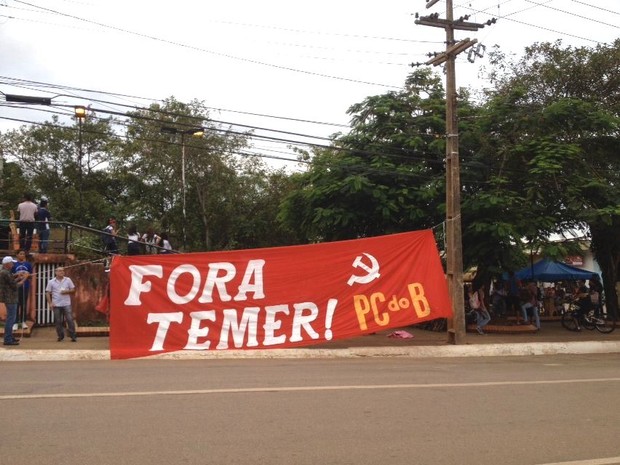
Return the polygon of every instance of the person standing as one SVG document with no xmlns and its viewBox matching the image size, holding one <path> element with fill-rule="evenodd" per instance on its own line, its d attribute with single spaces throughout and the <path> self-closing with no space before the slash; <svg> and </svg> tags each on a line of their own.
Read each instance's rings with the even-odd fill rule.
<svg viewBox="0 0 620 465">
<path fill-rule="evenodd" d="M 148 227 L 146 233 L 142 237 L 142 242 L 146 243 L 146 254 L 158 254 L 158 248 L 161 244 L 161 239 L 154 231 L 152 227 Z"/>
<path fill-rule="evenodd" d="M 26 329 L 26 323 L 28 316 L 28 302 L 30 291 L 30 287 L 31 277 L 33 273 L 33 268 L 31 263 L 27 261 L 27 254 L 25 250 L 19 250 L 17 253 L 17 261 L 13 264 L 12 271 L 13 274 L 20 276 L 20 281 L 22 284 L 18 292 L 17 322 L 21 324 L 22 331 Z"/>
<path fill-rule="evenodd" d="M 484 301 L 484 291 L 482 286 L 475 290 L 471 285 L 468 289 L 468 296 L 470 308 L 476 312 L 476 329 L 479 334 L 483 335 L 485 334 L 483 328 L 490 322 L 491 318 Z"/>
<path fill-rule="evenodd" d="M 172 253 L 172 248 L 171 244 L 168 239 L 168 234 L 166 233 L 162 233 L 161 236 L 161 246 L 162 248 L 159 253 L 162 254 L 168 254 Z"/>
<path fill-rule="evenodd" d="M 64 339 L 65 335 L 63 324 L 66 321 L 69 332 L 72 342 L 77 342 L 75 325 L 72 314 L 71 299 L 70 295 L 75 293 L 75 286 L 71 279 L 65 276 L 65 271 L 63 267 L 58 267 L 55 272 L 55 278 L 49 281 L 46 287 L 46 296 L 49 307 L 53 309 L 57 335 L 58 337 L 57 341 L 60 342 Z"/>
<path fill-rule="evenodd" d="M 38 209 L 37 205 L 33 201 L 33 196 L 29 193 L 24 193 L 24 201 L 19 204 L 17 208 L 19 215 L 19 222 L 20 248 L 29 251 L 31 248 L 36 216 Z"/>
<path fill-rule="evenodd" d="M 495 316 L 499 318 L 504 318 L 506 315 L 506 300 L 507 294 L 506 287 L 501 279 L 493 283 L 492 300 L 492 310 Z"/>
<path fill-rule="evenodd" d="M 522 312 L 520 297 L 520 292 L 521 284 L 519 279 L 515 275 L 514 271 L 510 271 L 508 279 L 506 283 L 506 298 L 505 298 L 507 310 L 507 315 L 514 312 L 517 324 L 520 324 L 520 319 Z"/>
<path fill-rule="evenodd" d="M 127 255 L 139 255 L 141 252 L 140 238 L 140 234 L 138 233 L 136 225 L 131 225 L 128 229 Z"/>
<path fill-rule="evenodd" d="M 11 271 L 15 260 L 9 256 L 5 256 L 2 260 L 2 267 L 0 270 L 0 302 L 4 303 L 7 310 L 7 314 L 4 331 L 4 345 L 10 346 L 20 344 L 13 336 L 13 326 L 16 322 L 17 314 L 18 297 L 19 277 L 15 277 Z"/>
<path fill-rule="evenodd" d="M 118 232 L 117 225 L 115 217 L 110 217 L 108 221 L 108 225 L 104 229 L 103 241 L 105 245 L 105 251 L 109 254 L 118 254 L 118 246 L 116 236 Z"/>
<path fill-rule="evenodd" d="M 43 197 L 39 204 L 37 215 L 37 230 L 39 234 L 39 252 L 44 254 L 48 252 L 48 247 L 50 232 L 50 226 L 49 222 L 51 219 L 51 214 L 48 209 L 48 200 Z"/>
</svg>

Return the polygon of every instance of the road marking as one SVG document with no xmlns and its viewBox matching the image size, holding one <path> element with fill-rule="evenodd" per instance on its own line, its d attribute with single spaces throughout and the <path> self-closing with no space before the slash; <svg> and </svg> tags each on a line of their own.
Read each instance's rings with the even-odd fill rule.
<svg viewBox="0 0 620 465">
<path fill-rule="evenodd" d="M 575 461 L 565 462 L 559 462 L 540 464 L 538 465 L 609 465 L 620 464 L 620 457 L 612 457 L 608 458 L 594 459 Z"/>
<path fill-rule="evenodd" d="M 121 392 L 70 393 L 42 394 L 18 394 L 0 395 L 0 400 L 20 400 L 43 399 L 115 397 L 164 396 L 187 395 L 199 395 L 220 394 L 289 392 L 322 391 L 367 390 L 408 389 L 455 388 L 509 386 L 548 385 L 564 384 L 620 382 L 620 378 L 605 378 L 583 379 L 515 381 L 460 383 L 403 384 L 377 385 L 312 386 L 303 386 L 297 387 L 293 386 L 275 387 L 270 386 L 251 388 L 228 388 L 193 390 L 149 391 Z"/>
</svg>

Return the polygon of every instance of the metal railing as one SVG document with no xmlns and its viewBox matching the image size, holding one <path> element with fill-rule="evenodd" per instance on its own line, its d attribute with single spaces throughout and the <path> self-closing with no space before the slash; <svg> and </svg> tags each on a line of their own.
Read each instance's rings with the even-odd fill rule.
<svg viewBox="0 0 620 465">
<path fill-rule="evenodd" d="M 48 221 L 50 232 L 47 247 L 47 253 L 68 254 L 74 254 L 82 258 L 104 257 L 110 254 L 105 245 L 103 238 L 107 236 L 115 239 L 119 254 L 127 254 L 127 244 L 131 241 L 127 236 L 109 234 L 105 231 L 65 221 Z M 20 248 L 18 231 L 19 220 L 0 219 L 0 249 L 9 253 Z M 167 250 L 162 247 L 141 241 L 137 241 L 144 251 L 148 249 L 157 251 L 157 253 L 179 253 L 174 250 Z M 35 228 L 30 252 L 40 252 L 40 243 L 38 232 Z"/>
</svg>

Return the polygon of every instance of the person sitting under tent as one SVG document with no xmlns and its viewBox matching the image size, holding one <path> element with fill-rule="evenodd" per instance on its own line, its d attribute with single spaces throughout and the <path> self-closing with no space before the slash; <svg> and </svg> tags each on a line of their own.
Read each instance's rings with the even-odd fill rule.
<svg viewBox="0 0 620 465">
<path fill-rule="evenodd" d="M 538 299 L 538 288 L 535 282 L 531 281 L 521 288 L 520 294 L 522 303 L 521 308 L 522 309 L 523 323 L 528 325 L 532 318 L 537 330 L 540 330 L 540 321 Z M 531 312 L 531 319 L 528 317 Z"/>
</svg>

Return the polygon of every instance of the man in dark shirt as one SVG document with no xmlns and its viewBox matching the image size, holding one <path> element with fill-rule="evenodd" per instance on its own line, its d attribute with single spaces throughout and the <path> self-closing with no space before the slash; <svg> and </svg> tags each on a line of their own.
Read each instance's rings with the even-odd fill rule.
<svg viewBox="0 0 620 465">
<path fill-rule="evenodd" d="M 578 306 L 578 312 L 579 316 L 577 330 L 580 331 L 581 329 L 579 323 L 584 315 L 585 315 L 592 309 L 592 305 L 590 297 L 590 292 L 588 288 L 583 280 L 579 280 L 577 284 L 576 302 Z"/>
<path fill-rule="evenodd" d="M 48 199 L 43 198 L 40 202 L 37 214 L 37 229 L 39 236 L 39 253 L 47 253 L 50 233 L 50 228 L 51 214 L 48 208 Z"/>
<path fill-rule="evenodd" d="M 0 270 L 0 302 L 4 303 L 7 310 L 7 314 L 4 331 L 4 345 L 18 345 L 19 343 L 13 336 L 13 325 L 15 324 L 17 315 L 18 289 L 22 282 L 19 277 L 15 278 L 11 270 L 15 261 L 11 256 L 7 256 L 2 259 L 2 267 Z"/>
<path fill-rule="evenodd" d="M 27 329 L 28 309 L 28 299 L 30 291 L 30 283 L 33 272 L 32 264 L 27 259 L 27 254 L 25 250 L 19 250 L 17 253 L 17 261 L 13 263 L 12 273 L 20 277 L 20 282 L 23 283 L 18 291 L 17 322 L 21 324 L 21 329 L 23 330 Z"/>
<path fill-rule="evenodd" d="M 516 318 L 517 324 L 521 324 L 522 311 L 521 307 L 520 294 L 521 283 L 515 275 L 514 271 L 509 271 L 509 277 L 506 283 L 506 289 L 507 293 L 506 298 L 507 314 L 514 312 Z"/>
</svg>

